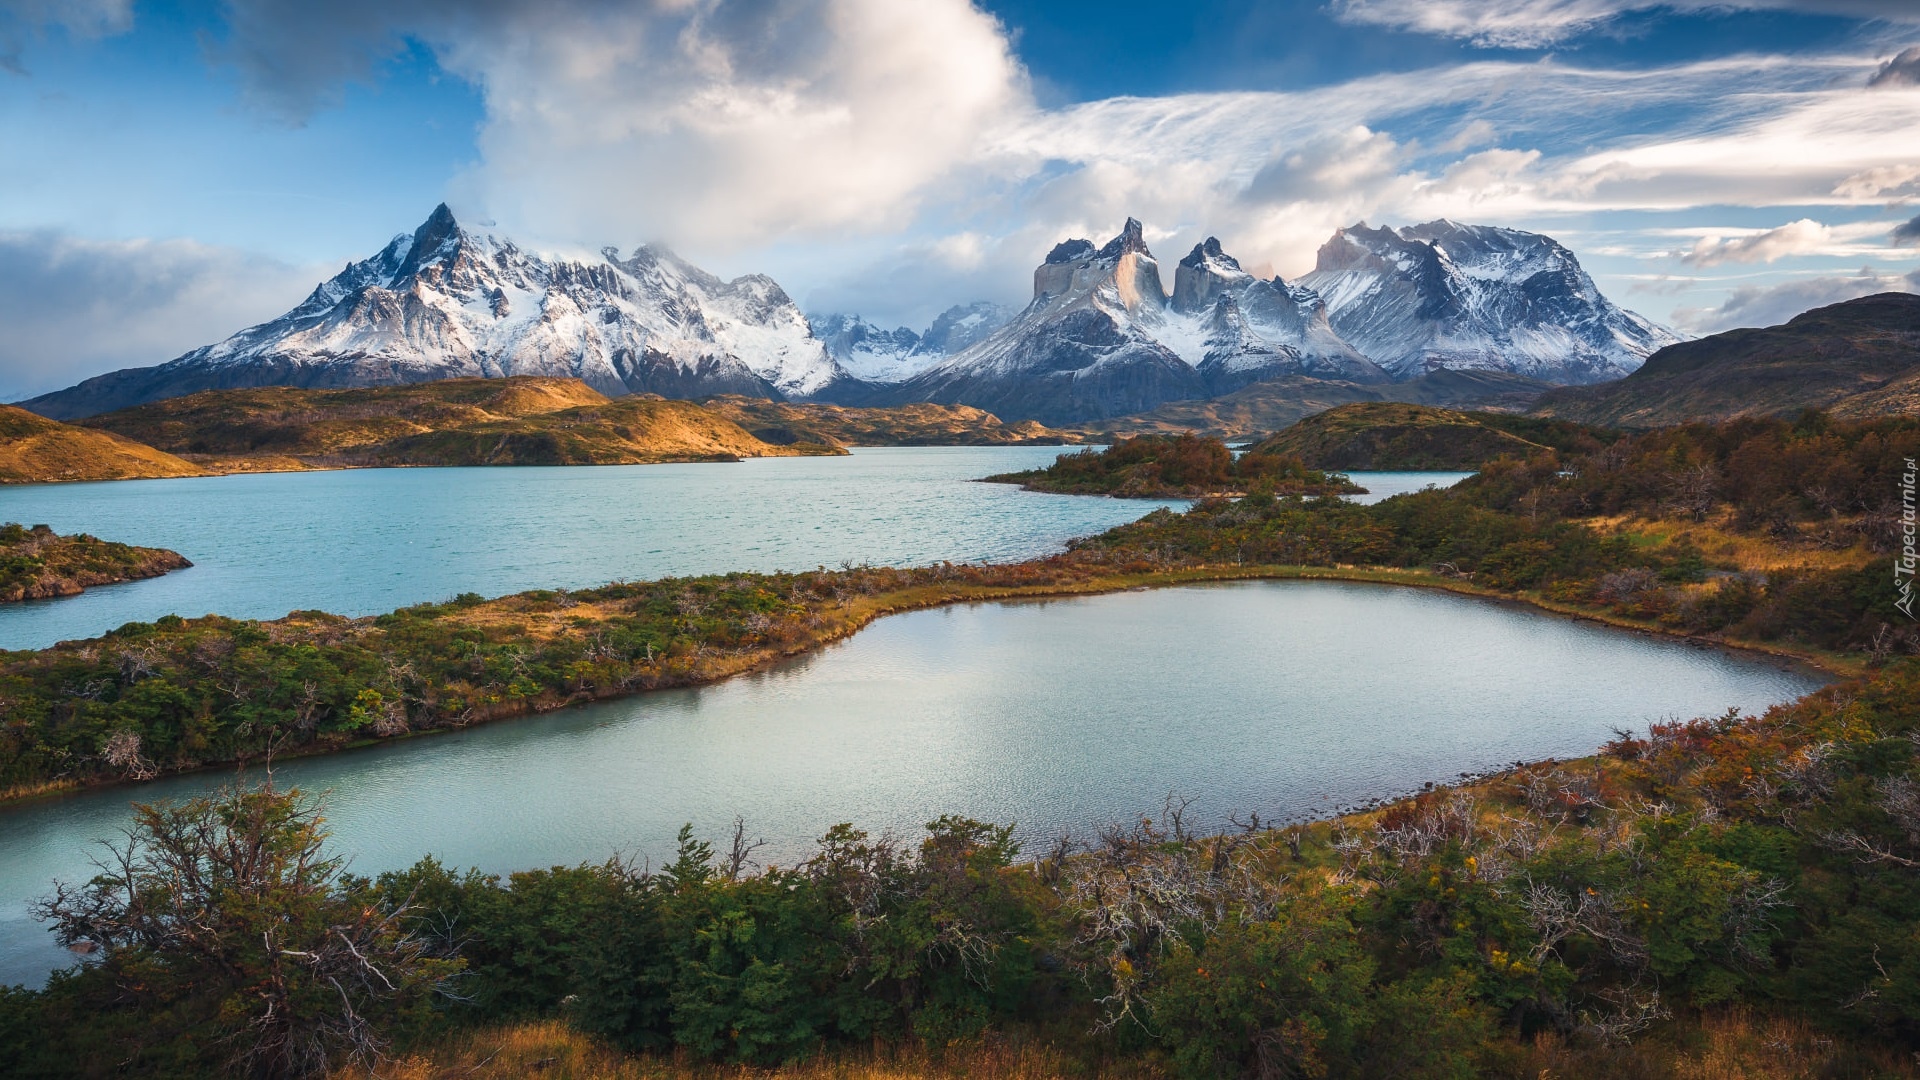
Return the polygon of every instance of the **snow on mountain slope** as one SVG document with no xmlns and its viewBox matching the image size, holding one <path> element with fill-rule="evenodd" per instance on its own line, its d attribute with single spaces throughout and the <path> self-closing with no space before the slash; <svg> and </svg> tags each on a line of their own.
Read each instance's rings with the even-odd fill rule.
<svg viewBox="0 0 1920 1080">
<path fill-rule="evenodd" d="M 1387 382 L 1387 374 L 1340 339 L 1328 325 L 1325 307 L 1313 293 L 1289 286 L 1278 277 L 1264 281 L 1246 273 L 1213 237 L 1196 246 L 1178 265 L 1169 313 L 1156 334 L 1204 374 L 1213 393 L 1218 395 L 1267 378 L 1300 374 L 1362 382 Z"/>
<path fill-rule="evenodd" d="M 876 398 L 878 405 L 922 401 L 983 407 L 1007 420 L 1037 419 L 1048 423 L 1111 417 L 1148 409 L 1166 401 L 1205 396 L 1206 385 L 1196 368 L 1153 335 L 1165 322 L 1167 299 L 1156 261 L 1147 247 L 1140 222 L 1130 219 L 1121 233 L 1099 250 L 1088 240 L 1069 240 L 1056 246 L 1034 273 L 1034 299 L 1008 325 Z"/>
<path fill-rule="evenodd" d="M 397 384 L 461 376 L 541 375 L 578 377 L 606 393 L 655 392 L 680 398 L 722 392 L 805 398 L 843 376 L 789 297 L 770 279 L 756 274 L 725 282 L 660 248 L 640 247 L 624 260 L 610 247 L 599 261 L 543 257 L 497 235 L 467 231 L 443 204 L 411 235 L 398 236 L 377 255 L 346 267 L 287 314 L 156 367 L 111 373 L 27 404 L 49 416 L 81 416 L 210 388 L 270 385 L 333 387 Z"/>
<path fill-rule="evenodd" d="M 855 314 L 831 314 L 810 317 L 813 332 L 844 371 L 855 379 L 874 384 L 897 384 L 929 368 L 947 356 L 976 343 L 1009 321 L 1016 312 L 988 300 L 953 306 L 936 317 L 926 331 L 919 334 L 904 326 L 888 331 Z"/>
<path fill-rule="evenodd" d="M 1177 400 L 1218 395 L 1270 377 L 1305 374 L 1367 382 L 1387 381 L 1388 376 L 1334 334 L 1316 295 L 1251 276 L 1210 237 L 1177 265 L 1170 297 L 1137 220 L 1129 219 L 1121 234 L 1099 249 L 1083 238 L 1057 244 L 1034 274 L 1034 300 L 1006 327 L 904 383 L 888 400 L 924 399 L 987 408 L 1007 418 L 1065 422 L 1107 418 Z"/>
<path fill-rule="evenodd" d="M 831 314 L 810 317 L 813 334 L 848 375 L 865 382 L 898 383 L 927 366 L 914 364 L 911 358 L 922 337 L 905 326 L 888 331 L 857 315 Z"/>
<path fill-rule="evenodd" d="M 1639 366 L 1654 350 L 1679 340 L 1676 334 L 1606 300 L 1567 248 L 1540 233 L 1439 221 L 1397 230 L 1359 225 L 1341 230 L 1320 249 L 1316 269 L 1296 283 L 1324 300 L 1331 329 L 1354 348 L 1402 380 L 1439 368 L 1501 370 L 1562 383 L 1588 383 L 1621 377 Z"/>
</svg>

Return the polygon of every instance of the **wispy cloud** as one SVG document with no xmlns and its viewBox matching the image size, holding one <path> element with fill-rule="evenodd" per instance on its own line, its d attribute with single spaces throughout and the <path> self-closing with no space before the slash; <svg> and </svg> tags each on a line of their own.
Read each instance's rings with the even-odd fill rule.
<svg viewBox="0 0 1920 1080">
<path fill-rule="evenodd" d="M 1607 212 L 1780 207 L 1779 228 L 1693 236 L 1695 264 L 1855 254 L 1860 239 L 1824 223 L 1920 193 L 1920 88 L 1904 85 L 1886 54 L 1750 55 L 1627 70 L 1566 63 L 1486 61 L 1368 76 L 1303 90 L 1112 98 L 1049 109 L 1038 102 L 1006 28 L 966 0 L 341 0 L 229 0 L 230 32 L 215 48 L 262 103 L 297 121 L 398 50 L 420 44 L 485 98 L 477 161 L 453 185 L 454 204 L 531 241 L 586 249 L 663 238 L 717 270 L 768 270 L 801 297 L 874 305 L 873 314 L 910 321 L 957 298 L 1015 299 L 1037 254 L 1067 235 L 1098 235 L 1137 215 L 1170 252 L 1216 233 L 1245 261 L 1297 276 L 1332 229 L 1362 219 L 1395 223 L 1443 216 L 1550 231 Z M 1512 33 L 1549 41 L 1635 11 L 1726 8 L 1721 0 L 1662 4 L 1606 0 L 1336 0 L 1338 17 L 1474 40 Z M 1829 10 L 1896 19 L 1915 5 L 1832 0 Z M 1794 0 L 1753 0 L 1745 6 L 1793 6 Z"/>
<path fill-rule="evenodd" d="M 96 241 L 50 231 L 0 232 L 0 347 L 0 401 L 10 401 L 63 386 L 105 370 L 158 363 L 286 310 L 312 288 L 322 268 L 293 266 L 261 256 L 184 241 Z"/>
<path fill-rule="evenodd" d="M 1744 286 L 1735 290 L 1721 305 L 1711 308 L 1680 308 L 1674 312 L 1674 324 L 1696 334 L 1714 333 L 1737 327 L 1766 326 L 1782 323 L 1811 308 L 1885 292 L 1920 293 L 1920 271 L 1902 275 L 1864 267 L 1857 274 L 1842 276 L 1823 276 L 1788 281 L 1774 286 Z"/>
<path fill-rule="evenodd" d="M 1534 48 L 1550 46 L 1601 28 L 1629 14 L 1661 11 L 1691 13 L 1737 10 L 1796 10 L 1811 13 L 1920 23 L 1920 14 L 1908 0 L 1330 0 L 1329 10 L 1345 21 L 1464 40 L 1485 47 Z"/>
</svg>

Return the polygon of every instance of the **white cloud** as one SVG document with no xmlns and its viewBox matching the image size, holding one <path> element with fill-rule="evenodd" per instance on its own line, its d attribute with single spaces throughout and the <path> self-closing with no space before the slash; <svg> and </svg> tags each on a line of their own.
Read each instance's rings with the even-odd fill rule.
<svg viewBox="0 0 1920 1080">
<path fill-rule="evenodd" d="M 1803 218 L 1769 230 L 1743 230 L 1743 235 L 1729 236 L 1712 234 L 1701 237 L 1692 249 L 1681 257 L 1681 262 L 1707 268 L 1730 262 L 1773 262 L 1784 257 L 1821 252 L 1831 247 L 1834 241 L 1833 229 L 1819 222 Z"/>
<path fill-rule="evenodd" d="M 1809 309 L 1882 292 L 1920 293 L 1920 272 L 1903 275 L 1885 273 L 1866 266 L 1853 276 L 1826 276 L 1795 280 L 1772 286 L 1745 286 L 1737 289 L 1718 308 L 1680 308 L 1674 312 L 1674 324 L 1696 334 L 1714 333 L 1738 327 L 1770 326 L 1782 323 Z"/>
<path fill-rule="evenodd" d="M 1896 164 L 1869 168 L 1844 178 L 1833 188 L 1833 194 L 1844 199 L 1856 201 L 1874 200 L 1884 195 L 1906 195 L 1920 180 L 1920 165 Z"/>
<path fill-rule="evenodd" d="M 1920 178 L 1910 149 L 1920 138 L 1920 92 L 1866 89 L 1884 55 L 1742 56 L 1668 67 L 1605 70 L 1557 62 L 1486 62 L 1375 76 L 1301 91 L 1121 97 L 1047 110 L 1036 105 L 1004 27 L 964 0 L 332 0 L 230 0 L 232 34 L 219 48 L 263 100 L 298 118 L 409 41 L 425 43 L 446 69 L 479 87 L 486 104 L 478 161 L 453 189 L 454 204 L 532 242 L 587 248 L 661 238 L 716 271 L 769 271 L 807 304 L 859 304 L 876 317 L 915 322 L 949 302 L 981 295 L 1016 301 L 1039 254 L 1067 235 L 1104 238 L 1129 214 L 1147 221 L 1156 251 L 1172 256 L 1211 233 L 1243 260 L 1297 276 L 1332 229 L 1361 219 L 1393 223 L 1444 216 L 1546 230 L 1596 212 L 1728 206 L 1804 208 L 1896 198 Z M 1343 0 L 1336 12 L 1359 21 L 1428 20 L 1432 32 L 1464 36 L 1594 24 L 1648 5 L 1615 0 Z M 1863 13 L 1871 0 L 1836 0 Z"/>
<path fill-rule="evenodd" d="M 1440 0 L 1333 0 L 1329 7 L 1342 20 L 1470 41 L 1488 47 L 1539 47 L 1579 34 L 1640 5 L 1613 0 Z"/>
<path fill-rule="evenodd" d="M 1546 47 L 1597 29 L 1631 13 L 1662 11 L 1694 13 L 1734 10 L 1798 10 L 1810 13 L 1862 18 L 1920 22 L 1920 13 L 1909 0 L 1330 0 L 1328 9 L 1345 21 L 1464 40 L 1485 47 L 1533 48 Z"/>
<path fill-rule="evenodd" d="M 249 254 L 182 241 L 96 241 L 50 232 L 0 232 L 0 353 L 0 400 L 14 400 L 61 387 L 106 370 L 155 364 L 283 312 L 299 301 L 325 271 L 318 267 L 297 267 Z"/>
</svg>

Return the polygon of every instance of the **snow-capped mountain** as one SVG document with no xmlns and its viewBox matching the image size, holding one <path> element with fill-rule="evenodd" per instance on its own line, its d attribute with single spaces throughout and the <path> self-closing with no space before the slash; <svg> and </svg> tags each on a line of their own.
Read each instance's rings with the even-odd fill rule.
<svg viewBox="0 0 1920 1080">
<path fill-rule="evenodd" d="M 1337 338 L 1316 295 L 1249 275 L 1212 237 L 1196 247 L 1176 266 L 1171 297 L 1137 220 L 1129 219 L 1121 234 L 1099 249 L 1083 238 L 1059 243 L 1035 272 L 1033 301 L 1012 322 L 982 341 L 906 381 L 883 401 L 927 400 L 975 405 L 1007 417 L 1056 423 L 1105 418 L 1154 407 L 1167 401 L 1220 395 L 1262 379 L 1298 374 L 1367 382 L 1387 381 L 1387 374 Z"/>
<path fill-rule="evenodd" d="M 1606 300 L 1569 250 L 1548 236 L 1511 229 L 1461 225 L 1445 219 L 1400 229 L 1355 227 L 1339 230 L 1319 251 L 1316 269 L 1296 283 L 1323 298 L 1332 329 L 1349 344 L 1402 380 L 1439 368 L 1502 370 L 1559 383 L 1589 383 L 1619 378 L 1636 369 L 1653 351 L 1679 340 L 1676 334 Z"/>
<path fill-rule="evenodd" d="M 466 230 L 443 204 L 413 233 L 396 236 L 378 255 L 348 266 L 287 314 L 156 367 L 115 372 L 25 404 L 47 416 L 76 417 L 205 389 L 270 385 L 341 387 L 407 383 L 461 376 L 545 375 L 578 377 L 606 393 L 653 392 L 678 398 L 728 392 L 778 398 L 812 396 L 844 377 L 799 310 L 775 282 L 759 274 L 725 282 L 657 247 L 639 247 L 624 259 L 609 247 L 598 261 L 547 257 L 524 250 L 505 237 Z"/>
<path fill-rule="evenodd" d="M 1343 229 L 1320 250 L 1317 270 L 1296 282 L 1256 278 L 1210 237 L 1178 262 L 1169 294 L 1137 221 L 1129 219 L 1121 234 L 1099 250 L 1087 239 L 1061 242 L 1035 272 L 1034 299 L 1013 321 L 984 340 L 908 379 L 879 400 L 971 404 L 1009 418 L 1061 423 L 1109 418 L 1178 399 L 1219 396 L 1254 382 L 1290 375 L 1368 384 L 1409 379 L 1443 368 L 1499 370 L 1563 384 L 1621 377 L 1677 335 L 1607 301 L 1566 248 L 1543 235 L 1441 221 L 1399 230 Z"/>
<path fill-rule="evenodd" d="M 261 386 L 347 387 L 514 374 L 574 376 L 607 393 L 652 392 L 675 398 L 725 393 L 858 404 L 944 403 L 980 406 L 1010 421 L 1083 422 L 1148 410 L 1168 401 L 1218 396 L 1261 380 L 1297 376 L 1362 383 L 1408 380 L 1440 368 L 1498 370 L 1558 383 L 1596 382 L 1625 375 L 1677 335 L 1607 301 L 1567 248 L 1541 234 L 1439 221 L 1397 230 L 1360 225 L 1338 231 L 1320 250 L 1316 270 L 1296 282 L 1252 276 L 1211 237 L 1177 263 L 1169 291 L 1137 219 L 1101 248 L 1082 238 L 1060 242 L 1034 272 L 1032 301 L 1016 314 L 986 302 L 949 308 L 925 331 L 885 330 L 850 314 L 807 319 L 777 283 L 760 274 L 724 281 L 658 247 L 603 251 L 598 259 L 540 255 L 496 234 L 463 228 L 443 204 L 417 229 L 325 282 L 289 313 L 156 367 L 121 370 L 22 404 L 51 418 L 70 419 L 206 389 Z"/>
<path fill-rule="evenodd" d="M 902 326 L 888 331 L 855 314 L 832 314 L 809 317 L 813 332 L 849 376 L 867 383 L 897 384 L 980 340 L 1010 320 L 1016 312 L 987 300 L 965 305 L 955 305 L 939 315 L 923 333 Z"/>
<path fill-rule="evenodd" d="M 1386 382 L 1390 376 L 1346 343 L 1330 328 L 1324 303 L 1309 290 L 1291 286 L 1280 279 L 1260 280 L 1245 272 L 1213 237 L 1196 246 L 1177 266 L 1169 312 L 1158 335 L 1204 375 L 1213 394 L 1222 394 L 1263 379 L 1295 374 L 1363 382 Z"/>
<path fill-rule="evenodd" d="M 1151 333 L 1165 321 L 1168 301 L 1156 261 L 1146 246 L 1139 221 L 1129 219 L 1121 234 L 1099 249 L 1083 238 L 1057 245 L 1035 271 L 1033 300 L 1011 322 L 979 342 L 875 398 L 876 403 L 962 403 L 992 411 L 1004 419 L 1055 422 L 1105 418 L 1148 409 L 1166 401 L 1205 396 L 1206 383 L 1194 366 Z"/>
</svg>

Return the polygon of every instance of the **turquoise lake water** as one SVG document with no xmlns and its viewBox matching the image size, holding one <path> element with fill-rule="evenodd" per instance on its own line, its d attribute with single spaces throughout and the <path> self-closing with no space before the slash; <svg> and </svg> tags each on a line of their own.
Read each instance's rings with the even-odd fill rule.
<svg viewBox="0 0 1920 1080">
<path fill-rule="evenodd" d="M 337 845 L 363 874 L 406 865 L 426 854 L 493 872 L 625 855 L 660 862 L 683 821 L 715 837 L 738 815 L 770 843 L 763 857 L 788 864 L 835 821 L 909 834 L 944 812 L 1015 823 L 1029 845 L 1158 809 L 1169 792 L 1196 799 L 1192 813 L 1206 826 L 1252 810 L 1270 819 L 1314 815 L 1510 762 L 1589 753 L 1616 728 L 1783 702 L 1820 685 L 1817 675 L 1767 661 L 1442 593 L 1353 583 L 1267 582 L 1144 591 L 1058 601 L 968 605 L 886 618 L 849 640 L 771 671 L 696 690 L 662 692 L 279 766 L 278 781 L 325 794 Z M 1056 448 L 864 449 L 851 457 L 637 468 L 382 470 L 0 489 L 0 518 L 175 548 L 197 562 L 189 571 L 62 600 L 0 608 L 0 645 L 35 646 L 169 613 L 276 616 L 296 607 L 364 614 L 471 590 L 487 594 L 675 573 L 1029 557 L 1138 516 L 1161 504 L 1028 493 L 972 478 L 1050 462 Z M 233 779 L 217 771 L 0 810 L 0 982 L 37 981 L 68 958 L 25 913 L 54 879 L 84 879 L 90 854 L 129 822 L 128 802 L 194 795 Z M 1358 474 L 1377 499 L 1459 474 Z"/>
<path fill-rule="evenodd" d="M 1013 561 L 1060 550 L 1065 541 L 1135 519 L 1165 502 L 1048 495 L 974 481 L 980 476 L 1044 466 L 1061 453 L 1060 447 L 860 448 L 847 457 L 750 459 L 742 462 L 638 466 L 349 470 L 146 481 L 0 487 L 0 519 L 179 551 L 196 565 L 160 578 L 90 590 L 79 597 L 0 606 L 0 648 L 37 648 L 169 614 L 276 618 L 298 608 L 360 616 L 473 591 L 490 596 L 533 588 L 580 588 L 616 580 L 731 571 L 803 570 L 849 562 L 914 566 L 939 561 Z M 1433 483 L 1455 483 L 1463 474 L 1358 474 L 1375 498 Z"/>
</svg>

